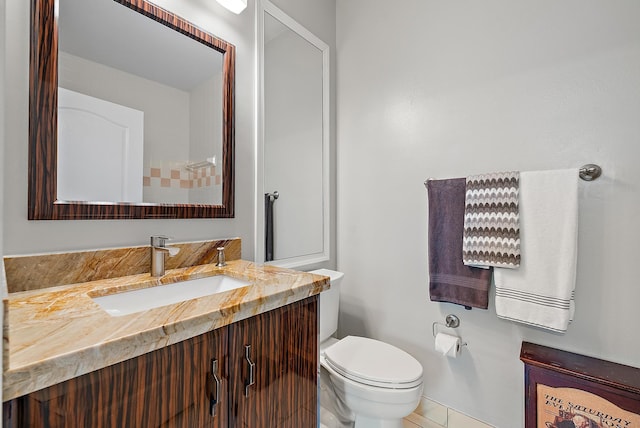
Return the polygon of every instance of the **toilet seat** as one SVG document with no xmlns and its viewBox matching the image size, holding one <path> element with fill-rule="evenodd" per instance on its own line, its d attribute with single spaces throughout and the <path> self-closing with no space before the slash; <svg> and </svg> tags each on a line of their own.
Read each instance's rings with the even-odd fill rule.
<svg viewBox="0 0 640 428">
<path fill-rule="evenodd" d="M 404 351 L 392 345 L 373 339 L 355 336 L 348 336 L 326 349 L 323 360 L 333 370 L 344 377 L 356 382 L 371 386 L 390 389 L 403 389 L 414 388 L 422 383 L 423 370 L 421 364 L 413 357 Z"/>
</svg>

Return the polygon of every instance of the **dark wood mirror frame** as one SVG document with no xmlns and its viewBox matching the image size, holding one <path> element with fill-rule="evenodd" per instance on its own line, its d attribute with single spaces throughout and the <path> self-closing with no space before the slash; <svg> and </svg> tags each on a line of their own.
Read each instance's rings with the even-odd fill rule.
<svg viewBox="0 0 640 428">
<path fill-rule="evenodd" d="M 235 139 L 234 116 L 235 62 L 235 46 L 200 29 L 189 22 L 167 11 L 144 0 L 114 0 L 223 54 L 223 160 L 222 205 L 186 204 L 127 203 L 103 203 L 57 200 L 57 116 L 58 94 L 58 24 L 55 12 L 57 0 L 31 0 L 30 69 L 30 91 L 28 215 L 29 220 L 114 219 L 187 218 L 234 218 L 234 161 Z"/>
</svg>

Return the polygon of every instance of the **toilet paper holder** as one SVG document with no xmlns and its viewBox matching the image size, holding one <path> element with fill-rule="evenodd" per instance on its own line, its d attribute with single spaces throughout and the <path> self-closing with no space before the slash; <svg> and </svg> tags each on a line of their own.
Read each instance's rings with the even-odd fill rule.
<svg viewBox="0 0 640 428">
<path fill-rule="evenodd" d="M 446 328 L 455 328 L 459 327 L 460 323 L 460 319 L 456 315 L 450 314 L 445 317 L 445 324 L 436 321 L 432 325 L 432 332 L 434 339 L 438 332 L 438 326 Z M 467 342 L 461 342 L 461 346 L 467 346 Z"/>
</svg>

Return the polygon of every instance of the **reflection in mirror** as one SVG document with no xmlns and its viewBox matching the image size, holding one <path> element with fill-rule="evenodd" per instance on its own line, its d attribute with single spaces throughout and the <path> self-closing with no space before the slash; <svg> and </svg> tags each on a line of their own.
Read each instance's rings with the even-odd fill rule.
<svg viewBox="0 0 640 428">
<path fill-rule="evenodd" d="M 329 135 L 328 110 L 328 46 L 295 21 L 269 2 L 265 1 L 263 19 L 263 159 L 264 195 L 278 191 L 277 199 L 271 198 L 273 203 L 265 203 L 265 233 L 264 260 L 282 266 L 292 267 L 327 260 L 329 256 L 328 165 Z"/>
<path fill-rule="evenodd" d="M 58 93 L 58 199 L 90 201 L 221 204 L 221 166 L 214 161 L 222 158 L 222 54 L 192 39 L 111 0 L 59 0 L 59 34 L 58 87 L 67 89 Z"/>
<path fill-rule="evenodd" d="M 233 155 L 234 147 L 233 114 L 235 48 L 178 17 L 144 0 L 34 0 L 32 8 L 32 37 L 30 90 L 31 104 L 29 204 L 29 219 L 109 218 L 163 218 L 233 217 Z"/>
</svg>

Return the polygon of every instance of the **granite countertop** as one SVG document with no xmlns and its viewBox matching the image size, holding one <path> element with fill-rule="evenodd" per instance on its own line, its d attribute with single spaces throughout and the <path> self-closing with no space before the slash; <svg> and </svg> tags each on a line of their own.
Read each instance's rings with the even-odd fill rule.
<svg viewBox="0 0 640 428">
<path fill-rule="evenodd" d="M 153 278 L 147 273 L 36 290 L 11 293 L 5 303 L 4 355 L 3 400 L 8 400 L 187 339 L 238 321 L 317 294 L 329 288 L 329 281 L 327 277 L 234 259 L 224 268 L 209 264 L 170 270 L 162 278 Z M 91 297 L 214 275 L 222 274 L 251 282 L 250 286 L 118 317 L 111 316 L 99 307 Z"/>
</svg>

